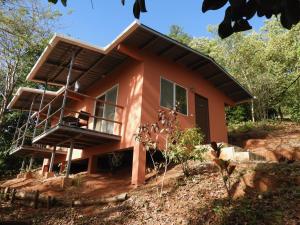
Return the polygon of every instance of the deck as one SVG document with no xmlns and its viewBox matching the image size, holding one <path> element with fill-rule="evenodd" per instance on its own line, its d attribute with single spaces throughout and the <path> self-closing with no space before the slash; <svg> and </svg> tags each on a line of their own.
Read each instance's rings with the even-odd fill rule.
<svg viewBox="0 0 300 225">
<path fill-rule="evenodd" d="M 53 150 L 49 148 L 33 145 L 21 145 L 23 146 L 18 146 L 11 149 L 10 154 L 11 155 L 22 156 L 20 157 L 31 155 L 38 158 L 50 158 Z M 67 153 L 67 151 L 60 150 L 56 150 L 55 154 L 58 156 L 60 155 L 64 155 L 64 157 Z"/>
<path fill-rule="evenodd" d="M 117 142 L 121 140 L 121 136 L 112 134 L 105 133 L 93 130 L 72 126 L 66 125 L 62 125 L 58 124 L 53 127 L 47 130 L 33 139 L 33 143 L 36 144 L 48 145 L 64 147 L 70 147 L 70 142 L 73 141 L 74 148 L 80 149 L 93 146 L 110 143 Z"/>
</svg>

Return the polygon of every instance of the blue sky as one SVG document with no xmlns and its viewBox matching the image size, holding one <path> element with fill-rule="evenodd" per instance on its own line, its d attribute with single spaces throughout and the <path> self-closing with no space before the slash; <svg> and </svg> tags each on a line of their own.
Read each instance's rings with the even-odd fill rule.
<svg viewBox="0 0 300 225">
<path fill-rule="evenodd" d="M 60 0 L 54 8 L 58 9 L 63 13 L 57 33 L 62 33 L 87 42 L 100 46 L 104 46 L 109 43 L 130 24 L 134 21 L 132 11 L 132 7 L 134 0 L 127 0 L 125 6 L 123 7 L 120 0 L 93 0 L 93 8 L 90 0 L 68 0 L 68 5 L 66 8 L 61 5 Z M 170 26 L 174 24 L 181 26 L 186 32 L 195 37 L 204 36 L 208 37 L 211 35 L 207 30 L 208 25 L 215 25 L 222 21 L 224 13 L 224 9 L 216 11 L 209 11 L 204 14 L 201 10 L 202 0 L 146 0 L 148 12 L 141 14 L 140 22 L 157 30 L 165 34 L 168 34 Z M 264 19 L 260 18 L 251 19 L 251 25 L 257 30 L 263 23 Z M 69 14 L 70 10 L 73 13 Z"/>
</svg>

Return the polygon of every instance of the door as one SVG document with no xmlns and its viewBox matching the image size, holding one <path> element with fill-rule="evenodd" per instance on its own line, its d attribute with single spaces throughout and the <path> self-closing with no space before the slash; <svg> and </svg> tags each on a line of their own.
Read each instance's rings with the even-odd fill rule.
<svg viewBox="0 0 300 225">
<path fill-rule="evenodd" d="M 95 116 L 98 117 L 110 120 L 115 120 L 116 107 L 114 105 L 106 104 L 102 102 L 98 102 L 96 103 L 95 112 Z M 98 119 L 96 117 L 94 124 L 94 129 L 101 132 L 112 134 L 114 133 L 114 122 Z M 117 98 L 118 86 L 115 86 L 109 90 L 99 97 L 98 98 L 99 100 L 107 102 L 114 104 L 116 104 Z"/>
<path fill-rule="evenodd" d="M 204 135 L 205 135 L 204 140 L 205 143 L 210 143 L 210 131 L 209 120 L 209 116 L 208 99 L 197 94 L 195 94 L 195 111 L 196 127 L 200 128 Z"/>
</svg>

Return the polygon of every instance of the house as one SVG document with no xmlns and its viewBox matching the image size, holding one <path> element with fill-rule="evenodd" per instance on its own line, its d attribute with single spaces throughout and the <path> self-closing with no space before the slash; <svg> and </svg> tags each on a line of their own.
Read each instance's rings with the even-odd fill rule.
<svg viewBox="0 0 300 225">
<path fill-rule="evenodd" d="M 52 173 L 53 164 L 57 163 L 56 154 L 58 148 L 69 151 L 65 156 L 66 166 L 66 177 L 70 175 L 71 164 L 77 160 L 85 160 L 88 173 L 97 173 L 101 156 L 105 153 L 116 153 L 129 150 L 132 154 L 132 184 L 141 184 L 145 181 L 146 153 L 141 144 L 135 141 L 134 136 L 140 124 L 155 121 L 157 117 L 157 109 L 171 109 L 178 102 L 179 120 L 182 128 L 200 127 L 204 133 L 207 141 L 227 142 L 227 132 L 225 114 L 225 105 L 231 106 L 252 98 L 251 94 L 211 58 L 180 43 L 138 22 L 134 22 L 112 42 L 108 46 L 101 48 L 67 37 L 58 35 L 54 36 L 29 74 L 26 80 L 45 84 L 45 89 L 39 98 L 34 98 L 34 90 L 26 103 L 19 107 L 15 104 L 21 101 L 23 92 L 15 97 L 10 105 L 11 108 L 20 108 L 30 110 L 30 118 L 36 122 L 32 132 L 32 144 L 43 146 L 51 153 L 50 160 L 44 160 L 44 166 Z M 58 92 L 52 93 L 46 91 L 48 85 L 62 87 Z M 22 152 L 22 148 L 14 154 Z M 30 105 L 35 106 L 30 109 Z"/>
</svg>

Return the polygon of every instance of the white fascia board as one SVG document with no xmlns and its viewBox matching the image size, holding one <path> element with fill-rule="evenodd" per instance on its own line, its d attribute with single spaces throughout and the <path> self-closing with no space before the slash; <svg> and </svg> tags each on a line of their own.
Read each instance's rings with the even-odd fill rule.
<svg viewBox="0 0 300 225">
<path fill-rule="evenodd" d="M 41 81 L 37 80 L 34 79 L 34 77 L 39 68 L 41 67 L 46 60 L 49 55 L 58 42 L 62 41 L 68 43 L 87 49 L 103 54 L 107 54 L 108 53 L 133 32 L 136 28 L 140 26 L 140 23 L 136 20 L 131 24 L 113 41 L 105 47 L 104 48 L 93 45 L 87 43 L 67 36 L 59 34 L 55 34 L 51 39 L 48 44 L 48 45 L 44 50 L 42 54 L 39 58 L 34 66 L 26 78 L 27 81 L 31 81 L 39 83 L 41 83 Z M 58 86 L 58 84 L 49 82 L 49 84 L 55 85 Z"/>
</svg>

